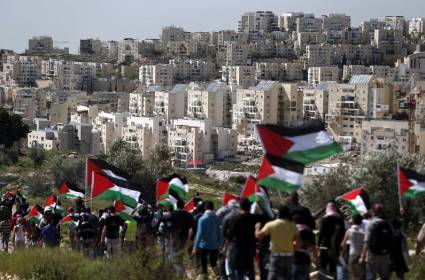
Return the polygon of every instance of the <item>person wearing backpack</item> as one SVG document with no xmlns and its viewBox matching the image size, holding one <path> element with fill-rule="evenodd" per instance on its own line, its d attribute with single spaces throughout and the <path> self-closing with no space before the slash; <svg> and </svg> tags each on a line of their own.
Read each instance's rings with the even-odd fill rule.
<svg viewBox="0 0 425 280">
<path fill-rule="evenodd" d="M 378 274 L 381 280 L 389 280 L 391 275 L 390 268 L 391 261 L 390 256 L 394 240 L 393 230 L 389 222 L 384 219 L 384 209 L 382 204 L 373 204 L 372 211 L 372 215 L 373 217 L 366 230 L 364 246 L 359 260 L 360 264 L 366 263 L 366 280 L 375 280 Z"/>
</svg>

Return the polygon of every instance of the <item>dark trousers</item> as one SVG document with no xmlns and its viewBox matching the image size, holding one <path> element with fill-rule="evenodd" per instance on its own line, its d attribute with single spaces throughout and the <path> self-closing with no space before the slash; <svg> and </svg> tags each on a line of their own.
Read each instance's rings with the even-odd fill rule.
<svg viewBox="0 0 425 280">
<path fill-rule="evenodd" d="M 262 249 L 264 250 L 260 250 L 258 255 L 259 259 L 259 263 L 260 277 L 261 280 L 267 280 L 268 276 L 268 273 L 267 266 L 269 262 L 270 252 L 269 250 Z"/>
<path fill-rule="evenodd" d="M 322 270 L 324 270 L 332 275 L 335 275 L 336 271 L 337 261 L 331 257 L 326 249 L 321 249 L 320 252 L 320 265 Z"/>
<path fill-rule="evenodd" d="M 250 279 L 255 279 L 254 261 L 255 253 L 255 248 L 252 249 L 240 247 L 233 243 L 230 243 L 227 254 L 229 268 L 230 272 L 229 279 Z"/>
<path fill-rule="evenodd" d="M 271 254 L 270 259 L 269 269 L 268 280 L 292 280 L 292 276 L 293 256 L 278 256 Z"/>
<path fill-rule="evenodd" d="M 206 274 L 207 273 L 208 265 L 208 259 L 211 266 L 211 267 L 215 268 L 217 265 L 218 254 L 218 250 L 214 250 L 200 249 L 200 256 L 201 262 L 202 274 Z"/>
</svg>

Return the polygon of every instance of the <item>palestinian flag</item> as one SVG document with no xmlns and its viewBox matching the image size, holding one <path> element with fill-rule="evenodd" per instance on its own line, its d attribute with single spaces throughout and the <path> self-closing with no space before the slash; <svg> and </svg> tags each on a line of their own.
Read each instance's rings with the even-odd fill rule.
<svg viewBox="0 0 425 280">
<path fill-rule="evenodd" d="M 141 193 L 136 190 L 128 188 L 128 184 L 125 188 L 119 185 L 107 176 L 103 174 L 98 173 L 94 173 L 93 179 L 92 190 L 92 198 L 101 199 L 119 200 L 129 206 L 134 208 L 137 207 Z"/>
<path fill-rule="evenodd" d="M 40 222 L 43 217 L 42 213 L 39 211 L 42 211 L 42 209 L 40 209 L 35 205 L 33 206 L 32 206 L 28 214 L 28 218 L 29 222 L 37 224 L 40 223 Z"/>
<path fill-rule="evenodd" d="M 416 198 L 421 195 L 425 194 L 425 176 L 409 169 L 399 168 L 399 190 L 400 196 L 410 199 Z"/>
<path fill-rule="evenodd" d="M 353 190 L 339 197 L 339 199 L 341 199 L 348 202 L 352 208 L 352 212 L 360 214 L 362 215 L 368 212 L 369 207 L 370 209 L 370 204 L 368 194 L 365 192 L 363 187 L 361 187 Z"/>
<path fill-rule="evenodd" d="M 232 200 L 239 201 L 240 199 L 240 198 L 230 193 L 225 192 L 223 196 L 223 206 L 227 206 L 230 201 Z"/>
<path fill-rule="evenodd" d="M 114 205 L 116 212 L 117 216 L 118 215 L 125 220 L 129 220 L 132 219 L 132 216 L 135 211 L 134 211 L 135 209 L 130 207 L 126 205 L 121 201 L 120 200 L 116 200 L 115 202 L 114 200 Z"/>
<path fill-rule="evenodd" d="M 175 210 L 177 207 L 177 199 L 170 195 L 168 197 L 162 198 L 158 201 L 159 205 L 161 205 L 165 207 L 169 207 L 172 206 Z"/>
<path fill-rule="evenodd" d="M 196 206 L 195 199 L 193 198 L 187 202 L 184 208 L 185 211 L 191 213 L 196 209 Z"/>
<path fill-rule="evenodd" d="M 50 195 L 46 200 L 44 203 L 45 209 L 44 207 L 45 212 L 46 210 L 48 211 L 49 210 L 55 213 L 62 214 L 64 211 L 63 207 L 61 206 L 61 202 L 58 197 L 57 197 L 54 195 Z"/>
<path fill-rule="evenodd" d="M 105 175 L 111 179 L 112 180 L 117 180 L 117 182 L 124 181 L 129 181 L 130 176 L 124 171 L 114 166 L 109 164 L 105 161 L 98 159 L 88 159 L 87 162 L 87 185 L 91 187 L 93 177 L 93 173 L 99 173 Z"/>
<path fill-rule="evenodd" d="M 63 199 L 69 198 L 68 199 L 84 198 L 85 196 L 84 191 L 72 185 L 65 181 L 62 184 L 60 187 L 59 192 L 59 197 Z"/>
<path fill-rule="evenodd" d="M 158 180 L 157 185 L 157 198 L 162 196 L 166 197 L 166 193 L 163 191 L 165 190 L 171 195 L 178 200 L 179 199 L 185 201 L 187 200 L 189 189 L 186 179 L 181 177 L 176 174 L 172 175 Z"/>
<path fill-rule="evenodd" d="M 75 222 L 72 216 L 68 215 L 69 216 L 65 216 L 59 223 L 59 224 L 64 225 L 75 225 L 76 227 L 77 223 L 76 220 Z"/>
<path fill-rule="evenodd" d="M 281 158 L 270 155 L 265 155 L 257 176 L 257 185 L 273 188 L 280 191 L 290 193 L 297 191 L 304 183 L 304 165 L 300 163 L 284 158 Z"/>
<path fill-rule="evenodd" d="M 324 125 L 321 123 L 319 124 L 313 123 L 308 125 L 300 127 L 287 127 L 276 125 L 257 125 L 257 131 L 265 154 L 270 154 L 276 157 L 288 159 L 300 163 L 307 164 L 327 158 L 336 154 L 342 151 L 340 145 L 335 142 L 325 129 Z"/>
<path fill-rule="evenodd" d="M 264 211 L 271 217 L 275 217 L 271 209 L 269 196 L 265 188 L 262 187 L 257 184 L 257 180 L 254 177 L 250 176 L 247 179 L 241 194 L 241 198 L 246 198 L 253 203 L 255 203 L 259 204 Z"/>
</svg>

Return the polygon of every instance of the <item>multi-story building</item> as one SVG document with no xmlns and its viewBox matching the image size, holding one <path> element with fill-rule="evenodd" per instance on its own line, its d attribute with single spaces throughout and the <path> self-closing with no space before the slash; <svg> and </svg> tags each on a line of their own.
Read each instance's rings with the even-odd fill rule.
<svg viewBox="0 0 425 280">
<path fill-rule="evenodd" d="M 142 84 L 148 86 L 152 85 L 167 86 L 172 86 L 173 82 L 173 69 L 172 65 L 168 64 L 157 64 L 155 65 L 141 65 L 139 69 L 139 79 Z"/>
<path fill-rule="evenodd" d="M 339 76 L 340 71 L 338 67 L 309 67 L 308 70 L 308 82 L 309 84 L 314 86 L 322 82 L 327 81 L 338 81 L 340 78 L 340 74 Z"/>
<path fill-rule="evenodd" d="M 53 40 L 51 37 L 45 36 L 37 36 L 28 40 L 28 48 L 26 52 L 34 54 L 45 54 L 52 53 L 53 51 Z"/>
<path fill-rule="evenodd" d="M 307 18 L 314 18 L 314 14 L 308 14 L 297 12 L 289 12 L 281 15 L 278 19 L 278 25 L 279 29 L 283 31 L 290 32 L 297 31 L 297 19 L 300 18 L 306 17 Z"/>
<path fill-rule="evenodd" d="M 414 36 L 419 37 L 425 34 L 425 18 L 412 18 L 409 22 L 409 34 L 413 35 Z"/>
<path fill-rule="evenodd" d="M 305 60 L 307 64 L 311 67 L 324 66 L 331 66 L 332 64 L 332 46 L 327 44 L 322 44 L 320 45 L 307 45 L 306 48 Z"/>
<path fill-rule="evenodd" d="M 232 129 L 220 127 L 212 127 L 209 119 L 202 120 L 192 119 L 177 119 L 171 121 L 167 127 L 168 145 L 174 154 L 173 165 L 181 167 L 202 167 L 206 164 L 210 163 L 215 159 L 224 159 L 235 156 L 236 152 L 236 145 L 237 141 L 236 132 Z"/>
<path fill-rule="evenodd" d="M 244 143 L 249 139 L 254 139 L 256 136 L 255 128 L 257 124 L 277 124 L 279 120 L 283 120 L 283 110 L 278 112 L 278 108 L 283 108 L 283 96 L 279 97 L 282 91 L 282 87 L 279 82 L 271 81 L 260 81 L 257 86 L 247 89 L 236 89 L 236 101 L 233 107 L 233 129 L 238 130 L 239 143 Z M 277 114 L 281 113 L 280 116 Z"/>
<path fill-rule="evenodd" d="M 226 82 L 228 85 L 241 87 L 243 88 L 247 88 L 251 86 L 255 86 L 256 82 L 256 71 L 255 66 L 233 66 L 227 65 L 229 66 L 222 66 L 222 81 Z"/>
<path fill-rule="evenodd" d="M 335 31 L 342 31 L 351 27 L 351 17 L 344 14 L 328 14 L 330 15 L 326 15 L 322 16 L 323 28 L 324 30 Z"/>
<path fill-rule="evenodd" d="M 99 136 L 99 147 L 101 153 L 107 153 L 113 144 L 116 140 L 123 139 L 123 127 L 129 115 L 129 112 L 121 113 L 108 113 L 101 111 L 93 122 L 93 128 Z"/>
<path fill-rule="evenodd" d="M 187 117 L 195 119 L 209 119 L 212 126 L 217 126 L 221 127 L 226 126 L 230 126 L 231 118 L 229 111 L 225 111 L 226 102 L 230 101 L 231 95 L 229 86 L 222 82 L 215 81 L 211 83 L 205 88 L 201 85 L 192 85 L 189 89 L 187 94 L 188 98 L 187 113 Z"/>
<path fill-rule="evenodd" d="M 177 84 L 170 90 L 165 90 L 155 91 L 155 106 L 154 110 L 157 115 L 163 115 L 165 120 L 183 118 L 186 116 L 188 101 L 188 85 L 184 84 Z"/>
<path fill-rule="evenodd" d="M 293 84 L 283 83 L 282 86 L 282 91 L 280 92 L 279 99 L 278 114 L 280 118 L 278 121 L 280 123 L 286 126 L 290 126 L 299 125 L 303 120 L 303 92 L 297 84 Z M 281 104 L 283 100 L 283 107 Z M 281 118 L 283 114 L 283 121 Z"/>
<path fill-rule="evenodd" d="M 17 88 L 13 95 L 13 107 L 15 112 L 25 118 L 31 120 L 35 118 L 46 117 L 47 115 L 47 109 L 46 94 L 44 91 L 33 88 Z"/>
<path fill-rule="evenodd" d="M 238 31 L 249 34 L 258 33 L 269 33 L 273 31 L 277 30 L 277 16 L 273 12 L 269 11 L 258 11 L 254 13 L 246 13 L 242 15 L 239 22 L 239 26 Z"/>
<path fill-rule="evenodd" d="M 132 38 L 126 38 L 118 43 L 118 63 L 125 63 L 129 64 L 139 59 L 139 41 Z"/>
<path fill-rule="evenodd" d="M 211 80 L 216 76 L 215 65 L 214 63 L 207 62 L 202 60 L 188 59 L 182 59 L 176 58 L 178 59 L 172 59 L 169 63 L 172 67 L 173 79 L 178 82 L 187 81 L 207 81 Z"/>
<path fill-rule="evenodd" d="M 400 154 L 404 154 L 409 152 L 409 145 L 414 145 L 413 150 L 417 153 L 424 154 L 425 150 L 424 143 L 425 145 L 425 132 L 419 122 L 415 122 L 413 128 L 413 141 L 409 144 L 409 121 L 387 120 L 376 119 L 378 120 L 363 120 L 361 126 L 361 154 L 366 155 L 375 152 L 384 151 L 388 146 L 393 145 L 396 147 Z"/>
<path fill-rule="evenodd" d="M 231 43 L 225 43 L 226 50 L 225 65 L 230 65 L 241 66 L 248 65 L 249 63 L 248 57 L 250 48 L 249 44 Z"/>
<path fill-rule="evenodd" d="M 155 98 L 156 92 L 161 90 L 161 86 L 152 86 L 146 87 L 148 86 L 141 85 L 133 92 L 129 94 L 129 111 L 132 115 L 137 116 L 152 116 L 155 109 Z"/>
<path fill-rule="evenodd" d="M 325 120 L 325 116 L 328 112 L 328 102 L 329 84 L 332 82 L 322 82 L 315 87 L 303 88 L 303 101 L 304 119 L 316 119 Z"/>
<path fill-rule="evenodd" d="M 326 116 L 329 131 L 332 133 L 336 140 L 346 145 L 351 148 L 355 148 L 360 139 L 359 129 L 363 120 L 389 117 L 393 110 L 392 104 L 394 104 L 392 98 L 393 97 L 391 89 L 384 81 L 378 79 L 372 75 L 353 75 L 348 84 L 329 84 L 329 89 L 328 96 L 329 100 L 328 105 L 328 112 Z"/>
</svg>

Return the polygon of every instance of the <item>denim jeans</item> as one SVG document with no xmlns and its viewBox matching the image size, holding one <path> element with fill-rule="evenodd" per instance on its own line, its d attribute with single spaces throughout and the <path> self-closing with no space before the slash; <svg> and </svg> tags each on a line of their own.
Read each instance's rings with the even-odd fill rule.
<svg viewBox="0 0 425 280">
<path fill-rule="evenodd" d="M 292 278 L 292 274 L 293 256 L 281 256 L 275 255 L 272 253 L 270 257 L 269 269 L 268 280 L 291 280 Z"/>
<path fill-rule="evenodd" d="M 379 275 L 380 279 L 383 280 L 389 280 L 391 275 L 390 268 L 390 259 L 389 255 L 369 255 L 368 258 L 366 265 L 366 280 L 375 280 L 377 275 Z"/>
<path fill-rule="evenodd" d="M 310 266 L 308 265 L 294 265 L 292 271 L 292 279 L 297 280 L 309 280 L 310 278 Z"/>
</svg>

